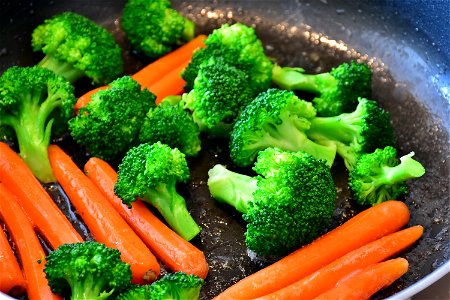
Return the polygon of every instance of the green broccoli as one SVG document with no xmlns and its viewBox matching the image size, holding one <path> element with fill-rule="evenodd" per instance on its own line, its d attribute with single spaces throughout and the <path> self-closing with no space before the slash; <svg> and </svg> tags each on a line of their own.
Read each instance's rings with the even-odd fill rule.
<svg viewBox="0 0 450 300">
<path fill-rule="evenodd" d="M 91 100 L 86 106 L 79 109 L 78 114 L 69 121 L 69 129 L 71 134 L 75 141 L 81 145 L 85 146 L 90 154 L 104 159 L 109 160 L 116 158 L 138 143 L 139 132 L 149 109 L 155 107 L 155 95 L 146 89 L 141 90 L 141 86 L 129 76 L 125 76 L 113 81 L 108 89 L 100 90 L 91 96 Z"/>
<path fill-rule="evenodd" d="M 193 88 L 201 65 L 212 57 L 221 57 L 226 63 L 234 66 L 243 71 L 249 76 L 250 80 L 249 86 L 253 89 L 255 95 L 269 88 L 271 84 L 272 62 L 265 56 L 263 45 L 256 35 L 255 30 L 252 28 L 240 23 L 232 25 L 224 24 L 220 28 L 213 31 L 204 42 L 207 47 L 197 50 L 194 54 L 190 63 L 182 73 L 182 77 L 187 81 L 185 89 L 189 91 Z"/>
<path fill-rule="evenodd" d="M 421 177 L 425 172 L 424 167 L 417 161 L 412 158 L 414 151 L 397 160 L 397 152 L 394 147 L 388 146 L 383 149 L 377 149 L 372 153 L 362 155 L 357 162 L 353 170 L 350 172 L 349 185 L 353 193 L 355 201 L 362 205 L 375 205 L 385 201 L 395 199 L 407 193 L 407 186 L 405 182 L 410 179 Z"/>
<path fill-rule="evenodd" d="M 122 261 L 120 257 L 121 253 L 115 249 L 109 248 L 102 244 L 90 241 L 79 243 L 63 244 L 47 256 L 44 271 L 50 287 L 53 292 L 63 296 L 67 293 L 71 293 L 71 300 L 82 299 L 107 299 L 113 294 L 119 293 L 123 290 L 127 289 L 131 284 L 132 275 L 130 265 Z"/>
<path fill-rule="evenodd" d="M 169 273 L 157 281 L 149 285 L 136 285 L 127 291 L 124 292 L 117 297 L 117 300 L 170 300 L 198 300 L 201 288 L 204 284 L 204 280 L 197 276 L 188 274 L 181 272 L 177 272 L 175 273 Z"/>
<path fill-rule="evenodd" d="M 358 104 L 357 97 L 371 98 L 371 82 L 372 72 L 368 65 L 352 61 L 351 63 L 344 63 L 333 69 L 330 72 L 313 75 L 309 74 L 304 74 L 304 70 L 300 68 L 274 66 L 272 74 L 272 79 L 275 84 L 287 90 L 297 90 L 311 92 L 319 95 L 312 100 L 317 110 L 318 115 L 323 116 L 334 116 L 353 111 Z"/>
<path fill-rule="evenodd" d="M 253 99 L 255 95 L 249 85 L 249 77 L 242 71 L 233 66 L 226 63 L 223 59 L 212 57 L 201 65 L 192 90 L 188 93 L 183 94 L 181 102 L 185 108 L 191 112 L 194 120 L 202 131 L 221 136 L 228 135 L 231 130 L 233 122 L 241 110 Z"/>
<path fill-rule="evenodd" d="M 201 148 L 200 131 L 198 126 L 194 121 L 191 115 L 183 107 L 178 101 L 182 98 L 175 96 L 168 96 L 157 106 L 150 109 L 140 131 L 139 137 L 140 143 L 154 143 L 159 141 L 173 148 L 177 148 L 182 152 L 188 156 L 196 156 Z"/>
<path fill-rule="evenodd" d="M 325 146 L 311 141 L 305 133 L 310 128 L 310 122 L 316 115 L 316 111 L 312 104 L 298 98 L 293 92 L 284 90 L 274 89 L 270 89 L 265 92 L 261 93 L 251 102 L 245 108 L 238 116 L 231 132 L 230 149 L 230 154 L 234 163 L 239 166 L 248 166 L 253 162 L 259 151 L 263 150 L 269 147 L 277 147 L 284 150 L 297 151 L 301 150 L 310 154 L 319 159 L 323 159 L 329 167 L 332 165 L 336 154 L 336 149 L 334 145 Z"/>
<path fill-rule="evenodd" d="M 122 199 L 123 203 L 129 206 L 135 201 L 137 197 L 147 202 L 156 207 L 166 221 L 180 236 L 189 241 L 198 234 L 201 230 L 192 217 L 187 209 L 185 200 L 176 190 L 176 184 L 179 182 L 185 182 L 190 178 L 190 174 L 184 154 L 177 149 L 173 149 L 160 142 L 152 144 L 142 144 L 129 150 L 126 154 L 118 168 L 118 179 L 114 190 L 117 196 Z"/>
<path fill-rule="evenodd" d="M 17 139 L 21 157 L 39 180 L 44 183 L 54 182 L 55 178 L 50 165 L 47 149 L 50 143 L 55 124 L 64 128 L 54 128 L 58 131 L 64 131 L 66 122 L 72 115 L 73 109 L 76 99 L 73 93 L 75 88 L 62 77 L 46 69 L 36 66 L 34 67 L 11 67 L 0 76 L 0 125 L 1 131 L 5 137 L 12 138 L 13 130 Z"/>
<path fill-rule="evenodd" d="M 152 58 L 157 58 L 171 51 L 176 45 L 180 45 L 184 41 L 188 41 L 194 38 L 195 34 L 195 24 L 191 21 L 183 16 L 177 11 L 171 8 L 171 3 L 167 0 L 128 0 L 124 7 L 121 22 L 122 27 L 130 41 L 132 46 L 137 50 Z"/>
<path fill-rule="evenodd" d="M 255 178 L 228 170 L 220 164 L 213 167 L 209 172 L 208 186 L 213 197 L 217 200 L 234 206 L 239 212 L 243 213 L 243 218 L 247 223 L 247 230 L 245 236 L 247 247 L 261 255 L 284 255 L 300 245 L 309 242 L 318 236 L 330 223 L 335 207 L 336 190 L 330 170 L 325 163 L 302 151 L 296 152 L 283 151 L 277 148 L 268 148 L 259 153 L 253 169 L 258 174 Z"/>
<path fill-rule="evenodd" d="M 390 114 L 378 106 L 377 102 L 363 98 L 359 98 L 357 107 L 352 113 L 345 113 L 332 117 L 317 117 L 310 120 L 310 128 L 306 132 L 308 137 L 320 144 L 329 145 L 331 144 L 336 146 L 337 152 L 343 159 L 348 170 L 352 170 L 361 154 L 373 152 L 377 148 L 382 148 L 386 146 L 391 146 L 395 144 L 395 138 L 393 129 L 390 123 Z"/>
<path fill-rule="evenodd" d="M 123 62 L 121 49 L 115 41 L 111 34 L 104 28 L 83 16 L 72 12 L 64 12 L 46 20 L 43 24 L 37 27 L 32 34 L 32 46 L 34 51 L 43 51 L 45 56 L 38 65 L 49 69 L 62 76 L 72 83 L 82 77 L 86 76 L 92 79 L 95 84 L 106 84 L 120 75 L 123 71 Z"/>
</svg>

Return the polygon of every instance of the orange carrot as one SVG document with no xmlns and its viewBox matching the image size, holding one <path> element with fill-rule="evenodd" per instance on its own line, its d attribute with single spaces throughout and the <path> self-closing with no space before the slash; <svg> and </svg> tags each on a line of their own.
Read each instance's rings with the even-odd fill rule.
<svg viewBox="0 0 450 300">
<path fill-rule="evenodd" d="M 204 35 L 199 35 L 197 37 L 180 47 L 148 65 L 133 75 L 132 78 L 138 82 L 144 88 L 148 88 L 162 79 L 167 74 L 176 68 L 180 73 L 182 69 L 178 68 L 181 65 L 187 65 L 186 62 L 189 62 L 193 54 L 197 49 L 205 46 L 203 42 L 207 37 Z M 93 90 L 81 96 L 78 100 L 74 107 L 75 111 L 84 106 L 90 101 L 90 97 L 99 90 L 107 88 L 109 86 L 104 86 Z M 174 76 L 165 78 L 165 80 L 171 79 L 175 79 L 174 85 L 178 88 L 180 80 Z"/>
<path fill-rule="evenodd" d="M 6 143 L 0 142 L 0 182 L 3 182 L 7 187 L 17 198 L 20 205 L 28 217 L 31 219 L 32 223 L 51 245 L 54 249 L 65 243 L 83 242 L 83 240 L 79 234 L 51 198 L 23 161 Z"/>
<path fill-rule="evenodd" d="M 0 183 L 0 214 L 6 225 L 17 247 L 27 284 L 27 295 L 30 300 L 39 299 L 60 299 L 60 297 L 52 293 L 49 286 L 43 270 L 45 263 L 45 254 L 32 226 L 27 217 L 20 207 L 12 193 L 7 189 L 5 184 Z"/>
<path fill-rule="evenodd" d="M 26 283 L 21 270 L 18 263 L 13 251 L 9 243 L 6 235 L 4 231 L 0 229 L 0 256 L 1 260 L 0 269 L 0 291 L 9 294 L 13 296 L 18 296 L 25 292 L 26 287 Z M 8 201 L 2 198 L 1 202 L 2 201 Z"/>
<path fill-rule="evenodd" d="M 160 267 L 155 257 L 146 246 L 109 202 L 92 182 L 76 165 L 66 153 L 62 149 L 55 145 L 50 145 L 48 150 L 50 162 L 56 178 L 89 229 L 95 239 L 109 247 L 117 249 L 121 252 L 121 256 L 124 261 L 130 264 L 133 275 L 133 282 L 138 283 L 142 283 L 155 280 L 160 272 Z"/>
<path fill-rule="evenodd" d="M 352 251 L 308 276 L 282 289 L 257 299 L 263 300 L 274 299 L 312 299 L 334 287 L 339 280 L 348 276 L 353 272 L 373 264 L 381 262 L 408 247 L 420 238 L 423 232 L 423 226 L 417 225 L 388 235 Z"/>
<path fill-rule="evenodd" d="M 153 94 L 157 96 L 156 100 L 156 104 L 158 104 L 166 97 L 172 95 L 178 95 L 182 93 L 185 85 L 185 80 L 181 76 L 181 72 L 186 68 L 190 61 L 186 61 L 178 67 L 170 72 L 158 81 L 149 87 L 149 89 Z"/>
<path fill-rule="evenodd" d="M 136 201 L 132 203 L 132 207 L 130 210 L 114 193 L 114 186 L 117 180 L 117 174 L 108 163 L 98 158 L 90 158 L 84 167 L 86 174 L 102 192 L 114 207 L 141 238 L 158 258 L 173 271 L 182 271 L 186 273 L 196 275 L 204 279 L 207 275 L 208 271 L 208 266 L 203 252 L 182 238 L 151 213 L 142 201 Z"/>
<path fill-rule="evenodd" d="M 227 289 L 217 296 L 216 299 L 249 299 L 267 295 L 293 283 L 317 270 L 349 252 L 386 235 L 395 232 L 403 226 L 407 224 L 410 216 L 408 208 L 403 202 L 391 200 L 372 207 L 360 213 L 349 220 L 342 225 L 313 241 L 312 243 L 297 250 L 275 263 L 243 279 Z"/>
<path fill-rule="evenodd" d="M 397 258 L 372 265 L 354 273 L 337 284 L 336 287 L 322 294 L 315 298 L 317 300 L 357 300 L 370 299 L 371 296 L 383 288 L 388 286 L 408 271 L 408 261 L 403 258 Z"/>
</svg>

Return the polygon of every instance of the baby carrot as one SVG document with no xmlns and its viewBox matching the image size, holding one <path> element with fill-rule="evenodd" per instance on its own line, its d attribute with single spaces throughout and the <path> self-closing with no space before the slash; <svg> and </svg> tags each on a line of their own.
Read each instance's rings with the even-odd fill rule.
<svg viewBox="0 0 450 300">
<path fill-rule="evenodd" d="M 31 219 L 32 223 L 51 245 L 54 249 L 65 243 L 83 242 L 83 240 L 66 217 L 60 210 L 27 166 L 22 160 L 6 143 L 0 142 L 0 180 L 17 198 L 20 205 L 28 217 Z"/>
<path fill-rule="evenodd" d="M 117 174 L 108 163 L 96 157 L 89 159 L 84 168 L 86 174 L 102 192 L 114 207 L 161 261 L 171 270 L 175 272 L 180 271 L 190 274 L 196 275 L 204 279 L 207 275 L 208 271 L 208 266 L 203 252 L 182 238 L 152 214 L 142 201 L 134 201 L 130 210 L 114 193 L 114 186 L 117 180 Z"/>
<path fill-rule="evenodd" d="M 407 248 L 420 238 L 423 232 L 423 226 L 417 225 L 388 235 L 352 251 L 308 276 L 282 289 L 257 299 L 263 300 L 274 299 L 312 299 L 334 287 L 339 280 L 346 277 L 357 270 L 382 261 Z"/>
<path fill-rule="evenodd" d="M 178 95 L 182 93 L 184 89 L 185 81 L 181 76 L 181 72 L 186 68 L 190 61 L 186 61 L 178 67 L 167 74 L 160 80 L 150 86 L 149 89 L 153 94 L 157 96 L 156 100 L 156 104 L 159 104 L 162 100 L 168 96 L 173 95 Z"/>
<path fill-rule="evenodd" d="M 12 249 L 9 243 L 6 235 L 4 231 L 0 230 L 0 272 L 0 291 L 9 294 L 13 296 L 18 296 L 25 292 L 26 284 L 25 280 L 16 258 Z M 8 201 L 2 198 L 1 202 L 2 201 Z"/>
<path fill-rule="evenodd" d="M 174 84 L 178 88 L 181 78 L 171 77 L 163 78 L 167 74 L 175 69 L 180 73 L 183 68 L 179 68 L 180 65 L 185 64 L 189 62 L 194 52 L 199 48 L 204 47 L 203 41 L 207 38 L 204 34 L 197 37 L 180 47 L 148 65 L 133 75 L 132 78 L 138 82 L 144 88 L 148 88 L 164 78 L 163 80 L 175 79 Z M 90 97 L 99 90 L 107 88 L 107 86 L 100 87 L 88 92 L 80 97 L 74 107 L 75 111 L 84 106 L 90 101 Z M 167 84 L 170 85 L 169 81 Z"/>
<path fill-rule="evenodd" d="M 49 157 L 51 165 L 57 180 L 84 221 L 95 239 L 109 247 L 117 249 L 121 252 L 121 256 L 124 261 L 130 264 L 133 275 L 133 282 L 140 283 L 148 281 L 154 281 L 160 273 L 160 268 L 159 264 L 154 256 L 139 237 L 135 233 L 93 183 L 76 165 L 66 153 L 61 148 L 56 145 L 50 145 L 49 150 Z"/>
<path fill-rule="evenodd" d="M 388 286 L 408 271 L 408 263 L 406 259 L 402 258 L 396 258 L 369 266 L 361 270 L 356 272 L 337 284 L 336 287 L 322 294 L 315 298 L 317 300 L 357 300 L 370 299 L 371 296 L 383 288 Z"/>
<path fill-rule="evenodd" d="M 403 202 L 392 200 L 377 205 L 363 211 L 335 229 L 320 237 L 311 243 L 297 250 L 275 263 L 243 279 L 230 287 L 217 296 L 216 299 L 249 299 L 267 295 L 293 283 L 298 280 L 308 275 L 347 253 L 379 238 L 396 231 L 408 223 L 410 215 L 408 208 Z"/>
<path fill-rule="evenodd" d="M 60 299 L 60 297 L 52 293 L 49 286 L 43 270 L 45 263 L 45 254 L 32 226 L 27 217 L 20 207 L 12 193 L 7 189 L 5 184 L 0 183 L 0 215 L 6 224 L 9 231 L 17 247 L 27 284 L 27 295 L 29 300 L 52 299 Z"/>
</svg>

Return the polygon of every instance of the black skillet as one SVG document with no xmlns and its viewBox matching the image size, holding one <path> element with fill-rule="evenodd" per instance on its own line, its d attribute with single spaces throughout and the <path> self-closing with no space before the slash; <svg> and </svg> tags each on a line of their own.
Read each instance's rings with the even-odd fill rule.
<svg viewBox="0 0 450 300">
<path fill-rule="evenodd" d="M 197 23 L 199 33 L 207 33 L 225 23 L 241 22 L 255 27 L 265 46 L 267 54 L 283 65 L 301 66 L 310 72 L 326 71 L 342 62 L 356 59 L 369 63 L 374 71 L 373 96 L 391 115 L 400 155 L 414 150 L 416 159 L 423 163 L 427 171 L 423 177 L 409 182 L 410 194 L 404 199 L 411 210 L 411 225 L 420 224 L 425 227 L 424 236 L 416 245 L 402 255 L 410 261 L 410 271 L 394 284 L 374 297 L 378 299 L 393 296 L 406 299 L 450 271 L 449 255 L 450 251 L 449 239 L 450 203 L 449 199 L 450 61 L 450 3 L 442 0 L 430 1 L 411 0 L 361 1 L 356 4 L 349 1 L 316 0 L 308 1 L 245 1 L 173 1 L 173 6 Z M 202 293 L 202 299 L 209 299 L 233 283 L 270 263 L 247 252 L 243 238 L 244 225 L 239 215 L 228 207 L 215 203 L 210 197 L 206 184 L 207 170 L 216 163 L 229 163 L 226 141 L 206 140 L 201 155 L 189 161 L 192 171 L 192 181 L 181 189 L 195 218 L 203 228 L 202 233 L 192 242 L 205 252 L 210 266 L 210 272 Z M 132 52 L 120 26 L 119 19 L 124 1 L 102 0 L 53 1 L 49 0 L 24 1 L 2 0 L 0 4 L 0 72 L 13 65 L 33 65 L 41 58 L 41 54 L 33 54 L 30 45 L 30 35 L 34 27 L 53 15 L 66 10 L 78 12 L 107 27 L 115 36 L 124 49 L 124 56 L 127 62 L 126 73 L 132 73 L 150 61 Z M 346 183 L 347 173 L 339 160 L 333 170 L 338 188 L 337 208 L 332 228 L 362 209 L 352 204 Z M 81 165 L 88 157 L 84 150 L 74 144 L 68 136 L 58 142 Z M 47 186 L 49 191 L 62 207 L 66 203 L 57 186 Z M 90 88 L 86 82 L 77 83 L 78 96 Z M 76 226 L 89 239 L 89 234 L 75 217 Z M 70 206 L 64 210 L 69 214 Z"/>
</svg>

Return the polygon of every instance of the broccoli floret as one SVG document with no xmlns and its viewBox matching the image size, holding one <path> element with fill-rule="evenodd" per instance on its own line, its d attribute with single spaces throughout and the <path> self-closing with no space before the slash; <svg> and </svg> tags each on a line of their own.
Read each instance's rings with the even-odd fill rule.
<svg viewBox="0 0 450 300">
<path fill-rule="evenodd" d="M 158 141 L 173 148 L 177 148 L 182 152 L 188 156 L 196 156 L 201 148 L 200 131 L 198 126 L 194 121 L 192 117 L 183 107 L 179 102 L 180 97 L 169 96 L 162 101 L 158 106 L 150 109 L 140 131 L 139 139 L 141 143 L 154 143 Z"/>
<path fill-rule="evenodd" d="M 115 186 L 115 192 L 118 197 L 122 199 L 123 203 L 129 206 L 135 201 L 137 197 L 155 206 L 167 222 L 180 236 L 187 240 L 191 239 L 198 234 L 201 230 L 187 210 L 185 199 L 181 195 L 177 193 L 176 186 L 177 182 L 185 182 L 190 178 L 190 174 L 184 154 L 175 148 L 173 149 L 160 142 L 152 144 L 142 144 L 129 150 L 126 154 L 118 168 L 118 180 Z"/>
<path fill-rule="evenodd" d="M 272 74 L 272 79 L 274 83 L 283 88 L 289 90 L 297 90 L 311 92 L 319 95 L 313 101 L 319 116 L 335 116 L 344 113 L 348 113 L 354 110 L 358 103 L 357 97 L 370 98 L 372 90 L 371 87 L 371 81 L 372 73 L 370 68 L 365 64 L 353 62 L 350 63 L 344 63 L 328 72 L 314 75 L 310 74 L 305 74 L 303 69 L 297 68 L 274 66 Z"/>
<path fill-rule="evenodd" d="M 21 157 L 39 180 L 44 183 L 54 182 L 55 178 L 50 165 L 47 149 L 51 140 L 54 122 L 60 126 L 64 126 L 72 115 L 74 105 L 76 101 L 72 85 L 63 78 L 46 69 L 36 67 L 11 67 L 0 76 L 0 127 L 6 138 L 10 138 L 13 130 L 18 142 Z"/>
<path fill-rule="evenodd" d="M 145 117 L 150 108 L 155 107 L 155 95 L 146 89 L 141 90 L 141 86 L 129 76 L 124 76 L 114 81 L 110 84 L 110 88 L 101 90 L 91 96 L 91 100 L 86 106 L 79 109 L 78 114 L 69 121 L 69 129 L 72 136 L 76 142 L 86 147 L 88 151 L 92 155 L 108 160 L 116 158 L 137 144 L 140 130 L 144 122 Z"/>
<path fill-rule="evenodd" d="M 83 16 L 72 12 L 65 12 L 46 20 L 43 24 L 37 27 L 32 34 L 32 46 L 34 51 L 41 51 L 46 55 L 38 65 L 42 67 L 47 68 L 64 77 L 69 81 L 73 83 L 78 79 L 85 76 L 90 77 L 95 84 L 104 84 L 108 83 L 120 75 L 123 71 L 123 61 L 120 48 L 110 33 L 104 28 Z"/>
<path fill-rule="evenodd" d="M 390 121 L 390 114 L 382 108 L 378 106 L 377 102 L 363 98 L 359 98 L 357 107 L 352 113 L 345 113 L 332 117 L 316 117 L 311 120 L 311 127 L 306 133 L 312 140 L 325 145 L 331 144 L 336 145 L 337 153 L 343 158 L 348 171 L 353 169 L 360 155 L 373 152 L 376 148 L 382 148 L 386 146 L 391 146 L 395 144 L 395 136 Z"/>
<path fill-rule="evenodd" d="M 121 21 L 122 26 L 133 47 L 137 50 L 152 58 L 157 58 L 171 51 L 176 45 L 180 45 L 183 41 L 188 41 L 194 38 L 195 34 L 195 24 L 191 21 L 183 16 L 177 11 L 171 8 L 171 3 L 167 0 L 128 0 L 124 8 Z"/>
<path fill-rule="evenodd" d="M 239 166 L 248 166 L 253 162 L 259 151 L 263 150 L 270 147 L 277 147 L 284 150 L 297 151 L 302 150 L 312 155 L 317 158 L 322 159 L 330 166 L 332 165 L 336 154 L 336 149 L 334 145 L 326 146 L 321 145 L 310 140 L 305 133 L 310 128 L 310 120 L 316 116 L 316 111 L 311 103 L 305 101 L 300 99 L 292 92 L 284 90 L 274 89 L 270 89 L 265 92 L 259 94 L 254 100 L 250 102 L 238 116 L 231 132 L 230 149 L 230 154 L 234 163 Z"/>
<path fill-rule="evenodd" d="M 336 189 L 334 185 L 330 169 L 325 163 L 302 151 L 296 152 L 283 151 L 276 148 L 269 148 L 260 152 L 253 169 L 258 174 L 255 178 L 228 170 L 223 165 L 217 165 L 209 171 L 208 185 L 212 196 L 217 200 L 232 205 L 243 214 L 243 218 L 247 223 L 247 230 L 245 236 L 247 247 L 260 255 L 284 255 L 300 245 L 309 242 L 320 234 L 330 222 L 335 208 Z"/>
<path fill-rule="evenodd" d="M 270 87 L 271 83 L 272 63 L 265 55 L 263 45 L 256 35 L 255 30 L 252 28 L 240 23 L 232 25 L 224 24 L 220 28 L 213 31 L 204 42 L 206 47 L 198 50 L 195 52 L 191 61 L 187 68 L 182 72 L 182 76 L 187 82 L 185 87 L 188 91 L 194 87 L 194 83 L 200 68 L 201 64 L 213 57 L 221 57 L 225 62 L 234 66 L 243 71 L 249 76 L 250 80 L 249 86 L 253 89 L 255 94 L 263 91 Z"/>
<path fill-rule="evenodd" d="M 228 135 L 231 130 L 233 122 L 239 113 L 255 96 L 252 89 L 249 86 L 249 78 L 246 73 L 231 65 L 226 63 L 223 59 L 214 57 L 201 65 L 192 90 L 188 93 L 183 94 L 181 102 L 187 110 L 191 112 L 194 120 L 202 131 L 221 136 Z"/>
<path fill-rule="evenodd" d="M 197 276 L 188 274 L 181 272 L 177 272 L 175 273 L 170 273 L 166 275 L 159 280 L 149 285 L 136 285 L 127 291 L 121 294 L 117 298 L 117 300 L 140 300 L 144 299 L 161 300 L 198 300 L 201 288 L 204 284 L 204 280 Z"/>
<path fill-rule="evenodd" d="M 406 194 L 408 190 L 405 182 L 410 179 L 421 177 L 425 172 L 425 168 L 417 161 L 412 158 L 414 151 L 397 160 L 397 152 L 394 147 L 388 146 L 383 149 L 377 149 L 372 153 L 362 155 L 354 168 L 350 173 L 349 184 L 356 202 L 362 205 L 375 205 L 385 201 L 398 198 Z"/>
<path fill-rule="evenodd" d="M 121 253 L 115 249 L 109 248 L 102 244 L 90 241 L 80 243 L 63 244 L 47 256 L 44 271 L 50 287 L 53 292 L 62 296 L 67 293 L 71 293 L 71 300 L 82 299 L 106 299 L 114 293 L 118 293 L 130 287 L 132 275 L 130 265 L 122 261 L 120 257 Z"/>
</svg>

